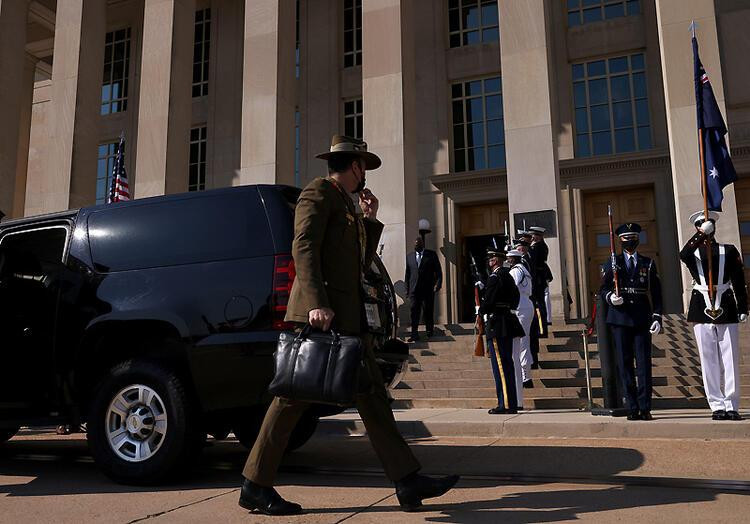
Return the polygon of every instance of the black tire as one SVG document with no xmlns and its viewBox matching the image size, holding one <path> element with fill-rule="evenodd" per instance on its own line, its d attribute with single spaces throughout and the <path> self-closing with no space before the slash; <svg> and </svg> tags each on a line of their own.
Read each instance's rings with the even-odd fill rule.
<svg viewBox="0 0 750 524">
<path fill-rule="evenodd" d="M 156 484 L 169 478 L 192 463 L 200 450 L 201 434 L 196 427 L 194 410 L 183 384 L 176 374 L 152 362 L 131 360 L 119 364 L 110 370 L 108 376 L 96 390 L 89 415 L 87 436 L 92 454 L 96 462 L 106 475 L 118 482 L 137 485 Z M 127 450 L 127 445 L 120 447 L 118 453 L 110 443 L 108 427 L 123 419 L 109 415 L 109 405 L 122 390 L 134 385 L 143 385 L 157 394 L 163 409 L 162 415 L 166 416 L 166 430 L 158 436 L 159 440 L 149 457 L 138 461 L 132 457 L 128 460 L 120 455 Z"/>
<path fill-rule="evenodd" d="M 18 431 L 20 428 L 16 427 L 14 428 L 0 428 L 0 444 L 4 443 L 11 439 Z"/>
</svg>

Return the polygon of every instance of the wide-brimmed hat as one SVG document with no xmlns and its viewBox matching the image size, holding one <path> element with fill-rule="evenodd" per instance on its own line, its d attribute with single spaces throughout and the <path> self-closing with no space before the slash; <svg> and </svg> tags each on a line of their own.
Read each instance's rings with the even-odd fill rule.
<svg viewBox="0 0 750 524">
<path fill-rule="evenodd" d="M 506 253 L 507 257 L 514 257 L 523 258 L 523 253 L 522 253 L 516 249 L 511 249 L 513 250 L 510 250 Z"/>
<path fill-rule="evenodd" d="M 689 220 L 692 223 L 697 226 L 701 225 L 705 220 L 705 215 L 704 211 L 699 211 L 690 215 Z M 719 217 L 718 213 L 714 211 L 708 211 L 709 220 L 717 221 Z"/>
<path fill-rule="evenodd" d="M 532 226 L 528 228 L 528 231 L 532 233 L 533 234 L 538 234 L 542 235 L 544 234 L 546 230 L 544 227 L 538 226 Z"/>
<path fill-rule="evenodd" d="M 361 140 L 355 138 L 342 135 L 332 135 L 330 150 L 326 152 L 316 155 L 316 158 L 324 159 L 326 160 L 338 154 L 345 154 L 357 156 L 363 159 L 367 170 L 373 170 L 379 168 L 382 163 L 380 158 L 376 155 L 367 151 L 367 143 Z"/>
<path fill-rule="evenodd" d="M 506 257 L 506 253 L 503 250 L 492 247 L 491 247 L 487 249 L 486 254 L 486 259 L 493 258 L 493 257 L 504 258 Z"/>
</svg>

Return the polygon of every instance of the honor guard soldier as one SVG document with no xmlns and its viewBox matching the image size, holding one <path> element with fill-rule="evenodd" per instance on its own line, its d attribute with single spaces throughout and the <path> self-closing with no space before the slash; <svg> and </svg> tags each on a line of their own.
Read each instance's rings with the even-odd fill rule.
<svg viewBox="0 0 750 524">
<path fill-rule="evenodd" d="M 719 215 L 711 211 L 707 221 L 703 212 L 696 212 L 689 218 L 698 230 L 680 252 L 680 258 L 689 270 L 694 282 L 688 313 L 688 322 L 694 323 L 694 331 L 699 350 L 704 386 L 713 420 L 743 420 L 739 413 L 740 387 L 740 355 L 738 322 L 745 322 L 748 317 L 748 306 L 742 257 L 737 248 L 730 244 L 720 244 L 714 240 L 715 223 Z M 711 265 L 709 266 L 707 243 L 711 248 Z M 712 293 L 709 293 L 709 281 L 713 282 Z M 712 278 L 707 278 L 710 266 Z"/>
<path fill-rule="evenodd" d="M 549 283 L 553 278 L 552 273 L 547 262 L 549 254 L 549 248 L 544 239 L 546 228 L 539 226 L 531 226 L 528 231 L 532 234 L 532 240 L 530 248 L 530 253 L 532 260 L 536 267 L 537 276 L 542 290 L 540 297 L 544 304 L 545 321 L 547 325 L 551 325 L 551 301 Z"/>
<path fill-rule="evenodd" d="M 616 269 L 619 286 L 619 295 L 615 292 L 613 264 L 609 261 L 602 266 L 602 282 L 600 294 L 609 307 L 606 316 L 606 323 L 611 326 L 616 351 L 618 368 L 628 410 L 627 420 L 652 420 L 651 409 L 652 383 L 651 337 L 661 331 L 662 296 L 660 280 L 653 260 L 637 252 L 641 226 L 634 223 L 626 223 L 617 228 L 616 233 L 620 239 L 623 250 L 622 254 L 616 256 Z"/>
<path fill-rule="evenodd" d="M 530 273 L 522 261 L 523 254 L 519 251 L 514 249 L 507 252 L 507 256 L 509 271 L 519 291 L 519 303 L 515 310 L 516 315 L 524 331 L 524 336 L 513 338 L 513 350 L 514 362 L 517 367 L 516 372 L 516 382 L 519 407 L 523 405 L 523 388 L 532 388 L 531 366 L 533 358 L 531 354 L 530 343 L 530 332 L 531 324 L 534 314 L 534 309 L 531 299 L 532 282 Z"/>
<path fill-rule="evenodd" d="M 541 316 L 537 299 L 534 293 L 535 289 L 534 281 L 535 273 L 531 256 L 529 251 L 531 244 L 531 234 L 523 231 L 518 231 L 519 236 L 514 243 L 514 249 L 524 254 L 521 260 L 531 276 L 532 282 L 532 286 L 530 298 L 532 303 L 533 312 L 532 320 L 530 325 L 529 340 L 532 360 L 531 365 L 531 369 L 538 369 L 539 339 L 541 338 L 544 327 L 540 321 Z"/>
<path fill-rule="evenodd" d="M 514 312 L 519 302 L 519 292 L 508 269 L 502 266 L 506 257 L 503 250 L 491 248 L 487 252 L 487 260 L 490 273 L 487 280 L 484 296 L 479 312 L 485 316 L 485 325 L 488 351 L 495 381 L 498 401 L 498 406 L 489 410 L 488 414 L 517 414 L 518 402 L 515 379 L 515 370 L 513 358 L 513 339 L 524 335 L 523 329 Z"/>
</svg>

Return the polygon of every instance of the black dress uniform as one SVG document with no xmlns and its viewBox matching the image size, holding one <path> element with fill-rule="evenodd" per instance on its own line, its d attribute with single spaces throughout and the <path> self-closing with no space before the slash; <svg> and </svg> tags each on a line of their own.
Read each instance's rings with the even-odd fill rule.
<svg viewBox="0 0 750 524">
<path fill-rule="evenodd" d="M 513 311 L 518 305 L 520 295 L 508 268 L 496 266 L 487 279 L 483 301 L 480 307 L 480 314 L 486 315 L 486 329 L 487 345 L 495 381 L 498 401 L 498 407 L 490 410 L 490 414 L 517 413 L 517 399 L 515 379 L 515 369 L 513 359 L 513 338 L 524 336 L 524 331 L 517 317 Z M 505 257 L 500 251 L 488 250 L 488 257 L 497 256 Z"/>
<path fill-rule="evenodd" d="M 694 281 L 688 313 L 688 321 L 692 323 L 699 351 L 704 388 L 714 420 L 743 420 L 738 412 L 740 400 L 740 356 L 738 323 L 747 319 L 748 304 L 742 255 L 734 245 L 711 241 L 711 269 L 713 288 L 713 296 L 708 293 L 709 278 L 707 235 L 699 230 L 686 244 L 680 252 L 680 258 L 689 270 Z M 705 219 L 702 212 L 690 216 L 696 227 L 702 226 Z M 717 216 L 711 215 L 710 220 L 715 220 Z"/>
<path fill-rule="evenodd" d="M 533 268 L 533 287 L 532 294 L 533 298 L 539 318 L 535 319 L 538 325 L 541 318 L 541 327 L 540 336 L 544 339 L 548 334 L 547 321 L 548 317 L 547 304 L 545 298 L 550 271 L 547 261 L 549 254 L 549 248 L 544 240 L 537 242 L 532 242 L 529 248 L 530 261 Z"/>
<path fill-rule="evenodd" d="M 650 417 L 652 388 L 651 339 L 650 327 L 657 321 L 661 326 L 662 300 L 661 285 L 656 266 L 652 259 L 636 252 L 626 258 L 626 253 L 618 255 L 616 261 L 620 295 L 625 300 L 620 306 L 612 305 L 611 299 L 615 291 L 611 260 L 602 265 L 602 283 L 599 294 L 607 305 L 606 323 L 611 326 L 616 352 L 620 380 L 624 390 L 626 406 L 630 411 L 631 419 L 639 416 Z M 617 235 L 640 233 L 641 229 L 638 224 L 630 223 L 617 229 Z M 635 371 L 633 364 L 635 358 Z"/>
</svg>

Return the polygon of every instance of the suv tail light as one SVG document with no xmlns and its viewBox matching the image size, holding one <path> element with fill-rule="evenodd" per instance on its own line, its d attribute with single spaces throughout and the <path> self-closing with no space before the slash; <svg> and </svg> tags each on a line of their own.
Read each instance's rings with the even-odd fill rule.
<svg viewBox="0 0 750 524">
<path fill-rule="evenodd" d="M 292 285 L 296 275 L 293 258 L 290 254 L 275 255 L 274 265 L 273 286 L 273 292 L 271 301 L 272 319 L 272 328 L 276 330 L 285 330 L 293 328 L 293 324 L 284 321 Z"/>
</svg>

